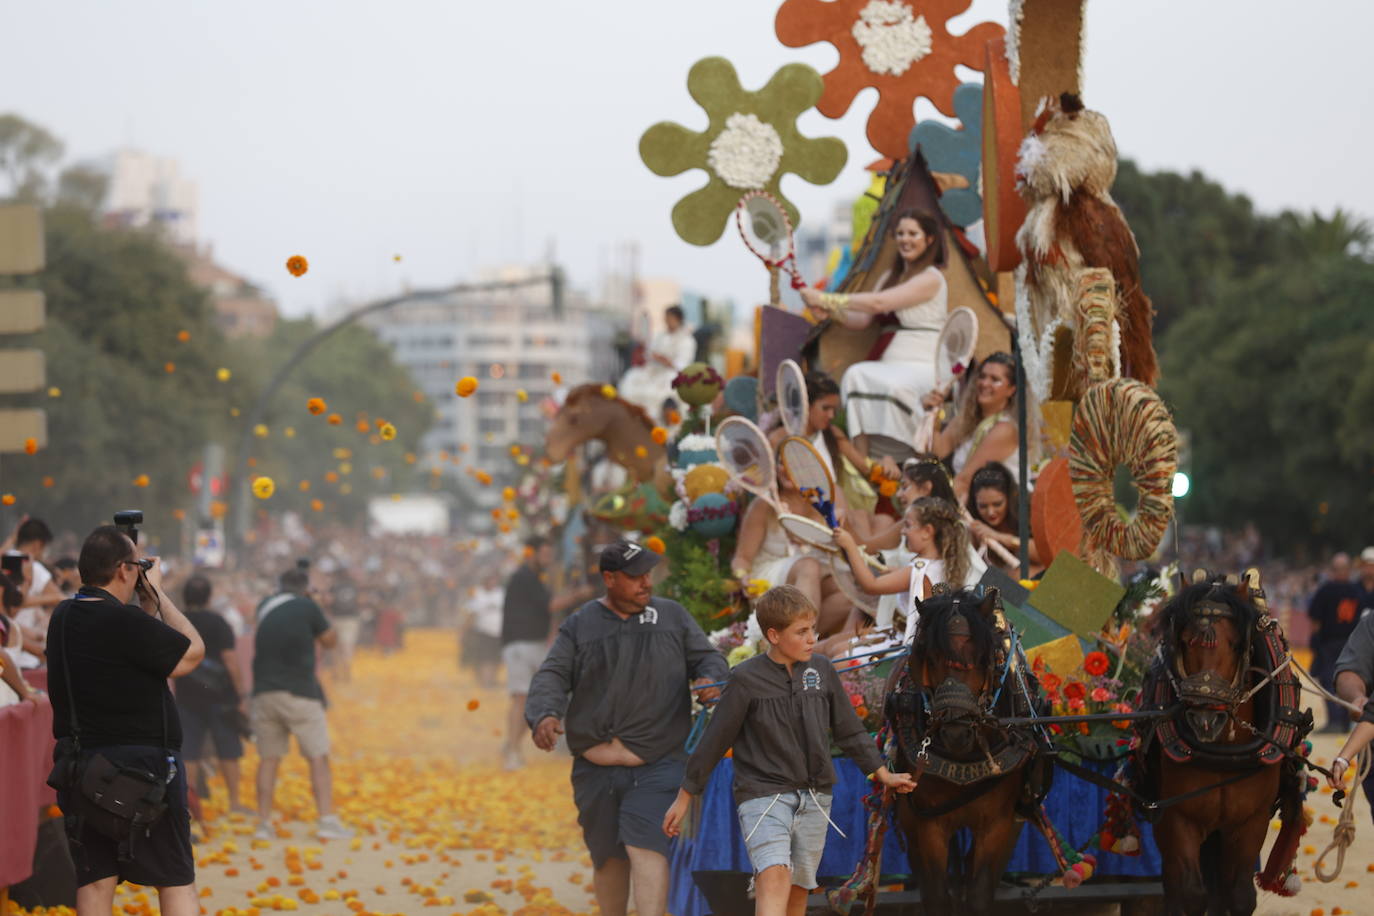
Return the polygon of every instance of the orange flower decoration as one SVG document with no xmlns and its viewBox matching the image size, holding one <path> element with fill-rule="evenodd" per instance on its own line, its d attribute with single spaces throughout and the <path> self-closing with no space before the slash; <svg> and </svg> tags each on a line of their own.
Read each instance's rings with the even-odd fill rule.
<svg viewBox="0 0 1374 916">
<path fill-rule="evenodd" d="M 308 271 L 309 267 L 308 261 L 305 257 L 298 255 L 294 255 L 286 260 L 286 269 L 294 276 L 299 277 L 303 275 Z"/>
<path fill-rule="evenodd" d="M 55 484 L 55 479 L 51 476 L 44 476 L 42 479 L 42 485 L 46 488 L 52 488 Z"/>
<path fill-rule="evenodd" d="M 337 413 L 331 413 L 327 418 L 327 422 L 331 425 L 337 426 L 342 424 L 342 417 Z"/>
<path fill-rule="evenodd" d="M 959 36 L 950 35 L 946 22 L 968 9 L 970 0 L 785 0 L 775 18 L 776 35 L 785 46 L 800 47 L 824 41 L 832 44 L 839 53 L 839 65 L 823 77 L 825 89 L 815 108 L 832 120 L 844 116 L 861 89 L 876 87 L 880 97 L 867 122 L 867 139 L 884 156 L 900 159 L 910 156 L 909 137 L 915 124 L 914 99 L 925 96 L 946 116 L 956 117 L 952 98 L 961 81 L 955 70 L 959 64 L 981 72 L 985 64 L 987 42 L 1002 36 L 1006 30 L 994 23 L 981 23 Z"/>
<path fill-rule="evenodd" d="M 455 386 L 455 391 L 458 396 L 465 398 L 473 394 L 479 388 L 479 382 L 474 376 L 465 376 L 458 381 Z"/>
<path fill-rule="evenodd" d="M 319 397 L 313 397 L 307 400 L 307 409 L 310 414 L 318 416 L 322 414 L 326 411 L 327 407 L 325 400 Z"/>
<path fill-rule="evenodd" d="M 667 442 L 668 434 L 667 429 L 655 425 L 651 431 L 651 437 L 654 442 L 659 445 L 663 445 Z"/>
<path fill-rule="evenodd" d="M 16 497 L 10 493 L 6 493 L 0 496 L 0 505 L 3 505 L 7 507 L 15 505 L 16 501 Z"/>
<path fill-rule="evenodd" d="M 30 437 L 25 439 L 24 450 L 28 455 L 34 455 L 38 450 L 38 444 L 37 439 L 33 437 Z"/>
<path fill-rule="evenodd" d="M 144 488 L 149 487 L 150 480 L 147 474 L 140 474 L 133 479 L 133 485 L 137 487 Z"/>
<path fill-rule="evenodd" d="M 317 498 L 311 500 L 310 506 L 312 511 L 319 512 L 323 510 L 324 506 L 323 502 Z"/>
<path fill-rule="evenodd" d="M 477 699 L 470 699 L 467 704 L 467 709 L 470 711 L 474 711 L 478 709 L 480 705 L 480 701 Z"/>
<path fill-rule="evenodd" d="M 177 337 L 177 341 L 184 343 L 189 342 L 191 338 L 190 331 L 183 329 L 178 332 Z"/>
<path fill-rule="evenodd" d="M 657 536 L 650 536 L 644 541 L 644 546 L 655 553 L 662 555 L 666 552 L 666 545 L 662 539 Z"/>
<path fill-rule="evenodd" d="M 667 413 L 667 419 L 670 425 L 676 426 L 681 423 L 681 416 L 680 412 L 674 409 L 670 409 Z"/>
<path fill-rule="evenodd" d="M 894 497 L 898 489 L 897 482 L 889 479 L 884 479 L 878 483 L 878 488 L 879 494 L 883 497 L 889 498 Z"/>
</svg>

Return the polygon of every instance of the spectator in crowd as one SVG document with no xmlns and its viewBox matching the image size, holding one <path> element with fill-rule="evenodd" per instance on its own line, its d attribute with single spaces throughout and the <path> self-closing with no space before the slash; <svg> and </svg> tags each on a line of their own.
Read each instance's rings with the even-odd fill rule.
<svg viewBox="0 0 1374 916">
<path fill-rule="evenodd" d="M 492 557 L 485 569 L 481 583 L 473 590 L 467 602 L 461 636 L 461 651 L 464 664 L 475 669 L 479 684 L 484 687 L 496 687 L 501 654 L 501 636 L 503 617 L 503 594 L 500 578 L 501 568 L 499 561 Z"/>
<path fill-rule="evenodd" d="M 44 521 L 34 518 L 27 518 L 18 525 L 13 536 L 14 549 L 27 555 L 31 564 L 29 585 L 24 607 L 42 610 L 41 622 L 46 629 L 47 613 L 66 597 L 53 580 L 52 572 L 43 564 L 46 550 L 53 539 L 53 533 Z"/>
<path fill-rule="evenodd" d="M 602 551 L 599 563 L 606 592 L 603 598 L 585 603 L 562 624 L 554 644 L 530 684 L 526 719 L 539 749 L 552 751 L 566 723 L 568 747 L 576 757 L 572 772 L 574 800 L 594 869 L 594 890 L 601 914 L 625 916 L 632 883 L 639 916 L 661 916 L 665 912 L 669 877 L 667 838 L 660 827 L 684 777 L 685 743 L 692 723 L 689 681 L 698 686 L 724 681 L 729 669 L 723 656 L 711 646 L 698 624 L 680 603 L 652 596 L 650 575 L 659 555 L 636 544 L 620 541 Z M 704 700 L 716 699 L 720 690 L 711 686 L 700 693 Z"/>
<path fill-rule="evenodd" d="M 52 567 L 53 579 L 59 589 L 66 598 L 74 597 L 80 586 L 80 579 L 77 561 L 74 557 L 65 556 L 55 562 Z"/>
<path fill-rule="evenodd" d="M 37 699 L 39 693 L 31 688 L 24 679 L 14 658 L 6 648 L 12 628 L 18 631 L 9 616 L 22 605 L 23 593 L 7 576 L 0 576 L 0 606 L 3 610 L 0 614 L 0 707 L 29 699 Z"/>
<path fill-rule="evenodd" d="M 1359 585 L 1363 593 L 1360 612 L 1361 617 L 1374 612 L 1374 546 L 1368 546 L 1360 553 L 1359 578 Z"/>
<path fill-rule="evenodd" d="M 330 617 L 332 625 L 338 634 L 338 644 L 334 652 L 334 669 L 336 677 L 343 682 L 351 680 L 353 654 L 357 646 L 361 627 L 361 614 L 359 590 L 346 570 L 341 569 L 336 573 L 330 593 Z"/>
<path fill-rule="evenodd" d="M 316 645 L 329 649 L 337 645 L 337 631 L 331 627 L 319 606 L 308 596 L 309 573 L 298 566 L 281 574 L 279 592 L 263 601 L 257 609 L 253 672 L 252 727 L 261 759 L 256 778 L 259 823 L 254 838 L 274 839 L 270 824 L 277 773 L 281 760 L 289 750 L 290 736 L 295 735 L 300 753 L 307 761 L 319 820 L 314 834 L 321 839 L 347 839 L 353 835 L 334 812 L 329 754 L 329 737 L 322 689 L 316 673 Z"/>
<path fill-rule="evenodd" d="M 31 669 L 41 666 L 46 640 L 46 632 L 36 632 L 33 628 L 24 626 L 19 618 L 25 611 L 24 605 L 31 581 L 30 572 L 32 565 L 26 555 L 14 550 L 5 552 L 5 570 L 0 575 L 6 585 L 6 601 L 0 613 L 0 627 L 4 627 L 0 640 L 0 648 L 5 648 L 18 669 Z"/>
<path fill-rule="evenodd" d="M 1356 626 L 1363 597 L 1361 586 L 1351 579 L 1351 560 L 1348 554 L 1343 552 L 1333 555 L 1327 578 L 1315 591 L 1307 608 L 1312 627 L 1310 645 L 1313 653 L 1312 673 L 1327 690 L 1333 690 L 1337 660 Z M 1326 700 L 1328 716 L 1322 732 L 1344 732 L 1350 727 L 1349 711 L 1340 704 Z"/>
<path fill-rule="evenodd" d="M 95 752 L 113 764 L 167 775 L 166 811 L 145 832 L 140 828 L 125 845 L 85 824 L 79 776 L 57 795 L 67 821 L 77 880 L 76 907 L 77 916 L 110 916 L 118 882 L 125 881 L 156 888 L 163 916 L 198 916 L 201 907 L 195 888 L 185 774 L 180 756 L 182 737 L 180 720 L 166 680 L 192 672 L 204 655 L 204 643 L 196 630 L 161 587 L 161 573 L 154 559 L 140 559 L 133 541 L 119 528 L 104 525 L 90 534 L 82 546 L 78 565 L 83 585 L 76 598 L 59 603 L 51 619 L 48 643 L 52 653 L 49 681 L 58 759 L 70 759 L 79 737 L 79 766 L 88 765 Z"/>
<path fill-rule="evenodd" d="M 507 738 L 502 751 L 506 770 L 515 770 L 523 765 L 521 742 L 525 732 L 525 705 L 531 681 L 547 650 L 555 615 L 588 600 L 597 593 L 590 585 L 554 598 L 546 585 L 547 574 L 554 567 L 555 553 L 553 545 L 547 538 L 536 535 L 525 541 L 525 562 L 511 575 L 507 583 L 503 604 L 501 629 L 502 659 L 505 666 L 510 703 L 508 711 Z"/>
<path fill-rule="evenodd" d="M 200 666 L 178 682 L 176 696 L 183 727 L 183 757 L 186 762 L 188 784 L 199 786 L 199 764 L 206 749 L 207 739 L 212 744 L 218 772 L 225 778 L 231 811 L 251 815 L 253 811 L 242 804 L 240 794 L 240 760 L 243 755 L 241 724 L 246 724 L 247 704 L 233 632 L 223 617 L 209 608 L 212 589 L 210 581 L 202 575 L 194 575 L 183 586 L 183 598 L 187 617 L 200 635 L 205 645 L 205 656 Z"/>
</svg>

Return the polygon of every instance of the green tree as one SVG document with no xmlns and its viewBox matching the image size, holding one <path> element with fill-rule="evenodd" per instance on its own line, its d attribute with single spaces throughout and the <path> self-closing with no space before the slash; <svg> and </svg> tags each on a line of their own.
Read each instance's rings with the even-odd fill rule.
<svg viewBox="0 0 1374 916">
<path fill-rule="evenodd" d="M 14 114 L 0 115 L 0 173 L 8 183 L 8 195 L 14 199 L 26 201 L 37 201 L 42 199 L 48 184 L 47 172 L 63 155 L 63 143 L 45 129 Z"/>
</svg>

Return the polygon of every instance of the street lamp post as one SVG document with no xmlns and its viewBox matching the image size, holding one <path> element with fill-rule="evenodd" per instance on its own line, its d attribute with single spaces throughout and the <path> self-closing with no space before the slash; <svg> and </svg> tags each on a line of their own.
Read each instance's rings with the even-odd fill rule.
<svg viewBox="0 0 1374 916">
<path fill-rule="evenodd" d="M 388 310 L 404 303 L 441 299 L 457 294 L 498 291 L 545 284 L 550 286 L 555 314 L 561 312 L 564 280 L 562 269 L 552 265 L 548 272 L 529 275 L 520 279 L 477 283 L 462 283 L 443 288 L 415 291 L 366 304 L 352 310 L 301 343 L 285 362 L 278 368 L 245 418 L 234 454 L 227 471 L 226 495 L 233 494 L 234 512 L 229 541 L 239 545 L 249 525 L 249 507 L 248 476 L 242 472 L 254 429 L 261 421 L 268 405 L 294 369 L 319 345 L 339 331 L 366 316 Z"/>
</svg>

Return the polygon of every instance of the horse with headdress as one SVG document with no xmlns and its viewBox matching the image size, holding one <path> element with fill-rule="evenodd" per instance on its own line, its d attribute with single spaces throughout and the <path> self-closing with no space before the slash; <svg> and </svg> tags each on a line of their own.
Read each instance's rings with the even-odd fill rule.
<svg viewBox="0 0 1374 916">
<path fill-rule="evenodd" d="M 906 836 L 912 869 L 918 877 L 923 911 L 939 916 L 956 912 L 990 913 L 996 887 L 1020 831 L 1014 811 L 1040 823 L 1051 770 L 1030 728 L 1004 727 L 998 717 L 1027 717 L 1044 712 L 1043 693 L 1016 646 L 996 589 L 982 587 L 954 592 L 943 586 L 913 609 L 920 617 L 906 664 L 897 670 L 889 684 L 886 714 L 894 738 L 896 767 L 917 778 L 917 789 L 896 799 L 896 822 Z M 971 849 L 957 865 L 961 880 L 953 880 L 949 869 L 957 832 L 964 828 L 972 832 Z"/>
<path fill-rule="evenodd" d="M 1145 812 L 1157 820 L 1153 833 L 1161 855 L 1166 914 L 1185 916 L 1253 914 L 1256 906 L 1256 886 L 1290 896 L 1302 886 L 1292 868 L 1304 822 L 1306 736 L 1312 726 L 1311 711 L 1299 709 L 1300 687 L 1291 669 L 1289 648 L 1277 620 L 1268 615 L 1258 571 L 1251 568 L 1242 579 L 1211 576 L 1201 570 L 1161 612 L 1159 644 L 1142 689 L 1142 707 L 1168 713 L 1148 724 L 1138 723 L 1137 769 L 1140 795 L 1157 800 Z M 1263 873 L 1255 874 L 1255 866 L 1275 812 L 1283 823 Z"/>
</svg>

